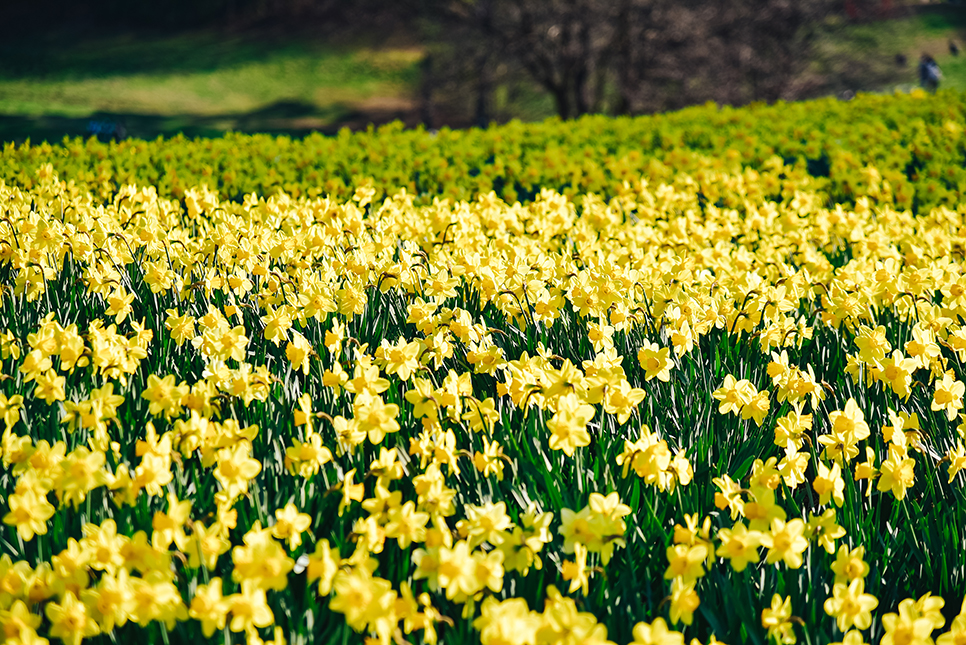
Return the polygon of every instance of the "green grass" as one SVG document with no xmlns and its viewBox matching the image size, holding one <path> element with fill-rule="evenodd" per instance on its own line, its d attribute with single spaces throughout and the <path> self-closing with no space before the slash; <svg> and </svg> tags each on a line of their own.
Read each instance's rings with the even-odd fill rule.
<svg viewBox="0 0 966 645">
<path fill-rule="evenodd" d="M 845 90 L 862 91 L 891 91 L 897 88 L 906 90 L 919 85 L 917 66 L 921 53 L 928 53 L 936 58 L 944 73 L 942 86 L 960 89 L 966 85 L 966 11 L 951 7 L 896 19 L 857 24 L 834 21 L 821 27 L 814 57 L 806 75 L 825 80 L 831 90 L 837 93 Z M 963 51 L 958 58 L 949 54 L 948 42 L 954 40 Z M 906 55 L 906 66 L 898 66 L 896 59 L 897 54 Z"/>
<path fill-rule="evenodd" d="M 216 136 L 228 131 L 304 134 L 313 130 L 333 131 L 344 125 L 353 127 L 400 118 L 412 125 L 418 120 L 418 87 L 423 50 L 410 36 L 388 38 L 351 36 L 278 38 L 264 35 L 233 35 L 209 30 L 162 36 L 109 35 L 83 36 L 64 30 L 50 33 L 38 41 L 13 38 L 0 43 L 0 141 L 60 140 L 65 136 L 87 136 L 91 118 L 125 123 L 127 135 L 150 139 L 160 135 Z M 966 12 L 951 6 L 897 19 L 860 24 L 832 20 L 820 28 L 814 55 L 798 83 L 813 94 L 841 94 L 844 90 L 890 92 L 896 88 L 907 90 L 918 85 L 916 65 L 922 51 L 937 57 L 944 73 L 943 87 L 966 89 Z M 515 84 L 495 87 L 490 109 L 497 120 L 538 120 L 553 115 L 552 99 L 536 85 Z M 439 116 L 448 124 L 457 111 L 461 120 L 475 112 L 473 92 L 444 90 L 453 94 Z M 959 59 L 947 52 L 950 38 L 965 48 Z M 897 53 L 908 57 L 904 68 L 896 64 Z"/>
<path fill-rule="evenodd" d="M 46 45 L 36 60 L 21 44 L 9 44 L 0 49 L 0 114 L 43 127 L 86 126 L 86 120 L 97 115 L 132 121 L 135 131 L 152 127 L 167 135 L 194 128 L 199 132 L 234 130 L 323 129 L 361 112 L 403 112 L 413 109 L 412 88 L 417 78 L 421 49 L 414 47 L 369 47 L 359 43 L 326 45 L 304 42 L 280 43 L 198 33 L 178 36 L 138 39 L 131 36 L 98 38 L 72 45 L 61 41 Z"/>
</svg>

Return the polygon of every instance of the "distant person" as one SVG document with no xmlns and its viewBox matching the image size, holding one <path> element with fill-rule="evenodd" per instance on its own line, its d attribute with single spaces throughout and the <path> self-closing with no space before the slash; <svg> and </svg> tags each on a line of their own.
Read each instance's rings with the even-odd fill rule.
<svg viewBox="0 0 966 645">
<path fill-rule="evenodd" d="M 921 56 L 918 70 L 921 86 L 932 94 L 938 89 L 939 83 L 942 78 L 942 73 L 934 58 L 928 54 L 925 53 Z"/>
<path fill-rule="evenodd" d="M 949 40 L 949 50 L 950 54 L 954 56 L 958 56 L 960 50 L 957 44 L 953 40 Z"/>
<path fill-rule="evenodd" d="M 896 53 L 895 60 L 897 67 L 902 68 L 906 67 L 908 61 L 906 55 L 902 53 Z"/>
</svg>

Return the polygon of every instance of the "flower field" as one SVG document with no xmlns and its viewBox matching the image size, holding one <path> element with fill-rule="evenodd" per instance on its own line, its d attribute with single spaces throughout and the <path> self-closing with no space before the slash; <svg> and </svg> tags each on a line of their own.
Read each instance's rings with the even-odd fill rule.
<svg viewBox="0 0 966 645">
<path fill-rule="evenodd" d="M 658 117 L 505 126 L 462 132 L 380 131 L 298 141 L 263 137 L 7 147 L 0 158 L 0 459 L 0 635 L 9 643 L 480 643 L 484 645 L 749 643 L 966 644 L 966 422 L 962 422 L 966 352 L 966 192 L 963 96 L 918 94 L 723 110 L 709 106 Z"/>
</svg>

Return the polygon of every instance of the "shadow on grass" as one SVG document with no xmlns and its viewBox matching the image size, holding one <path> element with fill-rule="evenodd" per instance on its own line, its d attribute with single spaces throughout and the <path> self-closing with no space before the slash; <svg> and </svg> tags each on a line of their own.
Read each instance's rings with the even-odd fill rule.
<svg viewBox="0 0 966 645">
<path fill-rule="evenodd" d="M 142 37 L 134 33 L 114 35 L 76 33 L 72 28 L 61 28 L 27 41 L 14 37 L 0 41 L 0 77 L 11 79 L 47 78 L 52 79 L 76 79 L 133 74 L 208 72 L 272 58 L 306 54 L 316 47 L 307 41 L 291 40 L 284 42 L 265 36 L 247 38 L 237 35 L 204 32 Z"/>
<path fill-rule="evenodd" d="M 302 101 L 280 101 L 251 112 L 208 115 L 179 114 L 173 115 L 97 112 L 87 117 L 0 115 L 0 142 L 22 143 L 29 139 L 33 143 L 44 141 L 57 144 L 65 138 L 97 136 L 108 140 L 116 132 L 120 138 L 154 139 L 159 136 L 170 137 L 179 134 L 189 137 L 219 137 L 227 132 L 262 133 L 300 137 L 315 132 L 333 134 L 343 127 L 354 129 L 363 128 L 370 123 L 377 125 L 399 120 L 410 127 L 418 124 L 418 116 L 414 110 L 398 109 L 376 109 L 365 111 L 342 104 L 338 104 L 322 108 Z"/>
</svg>

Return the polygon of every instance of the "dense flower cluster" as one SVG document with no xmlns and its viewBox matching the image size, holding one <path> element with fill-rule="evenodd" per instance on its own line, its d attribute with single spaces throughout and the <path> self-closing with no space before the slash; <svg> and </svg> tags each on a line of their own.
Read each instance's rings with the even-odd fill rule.
<svg viewBox="0 0 966 645">
<path fill-rule="evenodd" d="M 51 165 L 41 167 L 29 191 L 0 183 L 0 324 L 3 526 L 0 562 L 0 630 L 14 644 L 144 637 L 152 628 L 172 640 L 327 641 L 355 631 L 378 643 L 478 641 L 489 644 L 716 642 L 753 637 L 794 644 L 805 629 L 813 641 L 953 644 L 966 637 L 966 608 L 953 618 L 943 598 L 962 601 L 966 423 L 960 425 L 966 345 L 966 231 L 963 212 L 943 207 L 915 217 L 878 188 L 857 196 L 854 208 L 825 204 L 809 175 L 772 157 L 757 170 L 679 172 L 663 181 L 633 180 L 615 186 L 612 200 L 542 191 L 528 204 L 507 203 L 491 192 L 471 201 L 436 200 L 422 206 L 404 189 L 377 203 L 371 185 L 360 185 L 350 198 L 274 196 L 231 201 L 204 187 L 186 189 L 183 201 L 162 198 L 154 187 L 126 185 L 106 200 L 59 179 Z"/>
<path fill-rule="evenodd" d="M 106 200 L 125 184 L 153 185 L 161 196 L 182 198 L 189 209 L 197 202 L 191 189 L 204 184 L 238 201 L 246 194 L 309 196 L 329 195 L 344 202 L 361 186 L 368 186 L 378 202 L 404 188 L 424 204 L 436 196 L 469 200 L 494 190 L 506 202 L 531 201 L 546 187 L 572 198 L 589 192 L 613 198 L 624 181 L 634 182 L 644 173 L 655 181 L 672 181 L 676 172 L 688 172 L 698 184 L 703 199 L 735 209 L 743 200 L 779 197 L 779 181 L 746 182 L 740 191 L 721 191 L 705 173 L 763 170 L 774 155 L 815 177 L 815 189 L 837 203 L 851 204 L 862 194 L 922 213 L 937 205 L 953 206 L 963 200 L 966 183 L 963 95 L 946 89 L 933 96 L 919 90 L 892 96 L 859 95 L 847 103 L 831 97 L 799 103 L 754 104 L 739 109 L 711 104 L 670 113 L 627 118 L 588 116 L 573 121 L 515 122 L 483 129 L 426 131 L 405 129 L 398 123 L 354 133 L 344 130 L 335 138 L 316 134 L 297 140 L 266 135 L 231 134 L 219 139 L 188 140 L 180 136 L 166 140 L 101 143 L 96 140 L 65 140 L 62 144 L 8 145 L 0 153 L 0 178 L 9 184 L 32 189 L 40 167 L 51 162 L 60 177 Z"/>
</svg>

